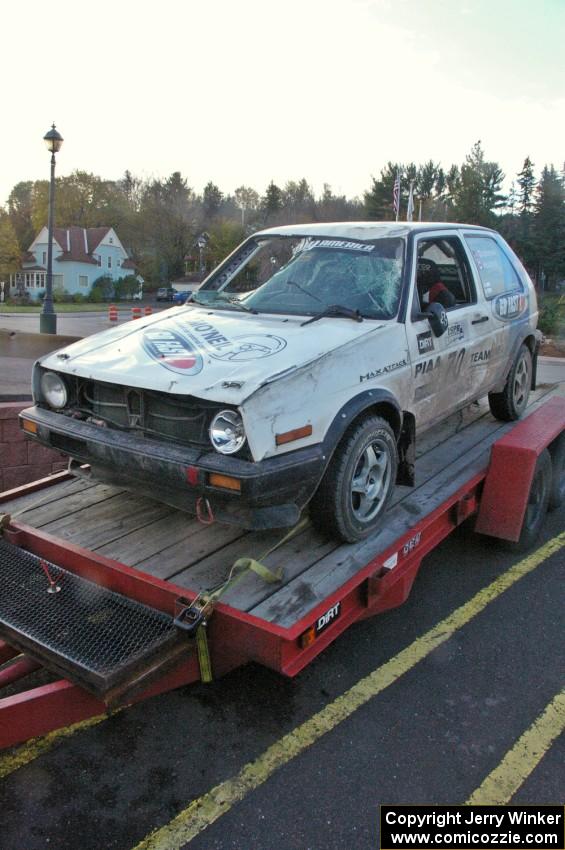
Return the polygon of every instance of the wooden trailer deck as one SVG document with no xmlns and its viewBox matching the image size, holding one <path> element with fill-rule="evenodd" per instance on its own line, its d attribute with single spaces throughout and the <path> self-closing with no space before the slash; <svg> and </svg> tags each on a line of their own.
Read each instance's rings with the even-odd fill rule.
<svg viewBox="0 0 565 850">
<path fill-rule="evenodd" d="M 270 585 L 251 572 L 223 596 L 221 602 L 287 630 L 340 588 L 363 567 L 413 528 L 421 517 L 429 515 L 476 474 L 487 468 L 490 446 L 511 427 L 492 418 L 486 400 L 474 404 L 423 436 L 417 445 L 416 488 L 397 487 L 382 531 L 374 537 L 357 544 L 339 544 L 309 526 L 263 560 L 269 568 L 285 567 L 282 582 Z M 2 512 L 16 514 L 24 524 L 193 591 L 206 590 L 225 580 L 234 561 L 246 556 L 258 559 L 285 535 L 286 531 L 250 532 L 217 523 L 207 527 L 188 515 L 151 500 L 149 493 L 134 495 L 117 488 L 78 479 L 56 483 L 43 490 L 2 504 Z M 542 385 L 530 398 L 529 413 L 554 395 L 565 396 L 565 387 Z"/>
</svg>

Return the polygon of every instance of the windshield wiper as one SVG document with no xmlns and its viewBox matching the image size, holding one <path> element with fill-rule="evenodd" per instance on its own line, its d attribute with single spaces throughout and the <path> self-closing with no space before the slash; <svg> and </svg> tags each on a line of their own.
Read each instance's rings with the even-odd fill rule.
<svg viewBox="0 0 565 850">
<path fill-rule="evenodd" d="M 340 305 L 330 305 L 322 311 L 311 318 L 301 323 L 301 327 L 307 325 L 325 317 L 339 317 L 348 318 L 358 322 L 363 322 L 363 316 L 356 310 Z"/>
</svg>

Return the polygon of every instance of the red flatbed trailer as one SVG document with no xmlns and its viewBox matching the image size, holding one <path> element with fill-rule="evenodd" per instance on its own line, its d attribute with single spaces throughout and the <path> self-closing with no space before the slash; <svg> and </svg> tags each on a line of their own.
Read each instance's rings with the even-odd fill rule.
<svg viewBox="0 0 565 850">
<path fill-rule="evenodd" d="M 201 679 L 202 664 L 193 639 L 173 624 L 180 604 L 190 604 L 203 592 L 225 580 L 234 561 L 242 556 L 261 558 L 260 553 L 281 538 L 281 532 L 248 532 L 224 526 L 204 527 L 182 513 L 112 487 L 86 482 L 64 473 L 0 495 L 0 511 L 5 513 L 0 549 L 0 594 L 9 600 L 0 611 L 0 726 L 0 749 L 41 734 Z M 418 451 L 416 488 L 398 487 L 381 533 L 357 544 L 338 544 L 308 526 L 264 558 L 271 569 L 284 565 L 285 577 L 269 585 L 250 571 L 218 601 L 206 625 L 207 644 L 215 677 L 253 660 L 290 677 L 298 673 L 353 622 L 397 606 L 406 599 L 424 557 L 461 523 L 475 515 L 475 530 L 522 545 L 532 542 L 543 520 L 550 488 L 554 502 L 563 489 L 565 442 L 565 400 L 563 388 L 541 387 L 535 394 L 526 417 L 518 423 L 502 424 L 491 417 L 485 405 L 473 405 L 424 437 Z M 107 667 L 95 656 L 125 642 L 126 621 L 134 643 L 146 615 L 159 632 L 149 653 L 149 642 Z M 25 678 L 42 666 L 62 678 L 25 689 Z M 76 648 L 92 629 L 91 645 L 104 634 L 104 646 Z M 553 481 L 547 481 L 548 449 L 553 463 Z M 24 688 L 2 698 L 2 687 L 20 688 Z M 54 627 L 49 618 L 63 612 Z"/>
</svg>

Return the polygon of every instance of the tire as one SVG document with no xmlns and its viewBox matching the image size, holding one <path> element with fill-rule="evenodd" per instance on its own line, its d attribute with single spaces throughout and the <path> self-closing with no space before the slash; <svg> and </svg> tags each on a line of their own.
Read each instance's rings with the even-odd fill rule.
<svg viewBox="0 0 565 850">
<path fill-rule="evenodd" d="M 552 479 L 549 498 L 548 510 L 552 511 L 558 509 L 565 501 L 565 430 L 559 437 L 555 439 L 549 448 L 552 461 Z"/>
<path fill-rule="evenodd" d="M 531 548 L 536 541 L 541 531 L 547 510 L 549 501 L 552 482 L 552 464 L 550 452 L 546 448 L 538 457 L 530 490 L 520 537 L 517 542 L 511 542 L 505 541 L 505 548 L 515 552 L 523 552 Z"/>
<path fill-rule="evenodd" d="M 313 524 L 321 530 L 346 542 L 355 542 L 370 536 L 379 524 L 395 485 L 398 466 L 398 454 L 394 433 L 386 421 L 376 416 L 366 416 L 353 424 L 341 440 L 310 504 L 310 514 Z"/>
<path fill-rule="evenodd" d="M 522 344 L 507 378 L 503 391 L 499 393 L 492 392 L 488 394 L 489 405 L 492 413 L 497 419 L 504 421 L 513 421 L 519 419 L 527 406 L 532 379 L 532 356 L 528 346 Z"/>
</svg>

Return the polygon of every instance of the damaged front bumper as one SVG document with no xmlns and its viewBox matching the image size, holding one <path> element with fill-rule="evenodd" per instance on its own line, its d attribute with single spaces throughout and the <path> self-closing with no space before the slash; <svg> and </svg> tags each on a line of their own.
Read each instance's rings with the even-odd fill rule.
<svg viewBox="0 0 565 850">
<path fill-rule="evenodd" d="M 326 462 L 321 444 L 255 462 L 135 435 L 128 432 L 98 426 L 35 406 L 20 412 L 20 423 L 29 437 L 78 461 L 89 464 L 94 479 L 126 488 L 193 514 L 197 514 L 197 503 L 200 497 L 205 497 L 214 516 L 220 521 L 252 529 L 293 526 L 298 520 L 301 510 L 313 494 L 323 473 Z M 227 476 L 229 487 L 215 485 L 218 476 Z M 233 489 L 233 481 L 238 482 L 239 489 Z"/>
</svg>

